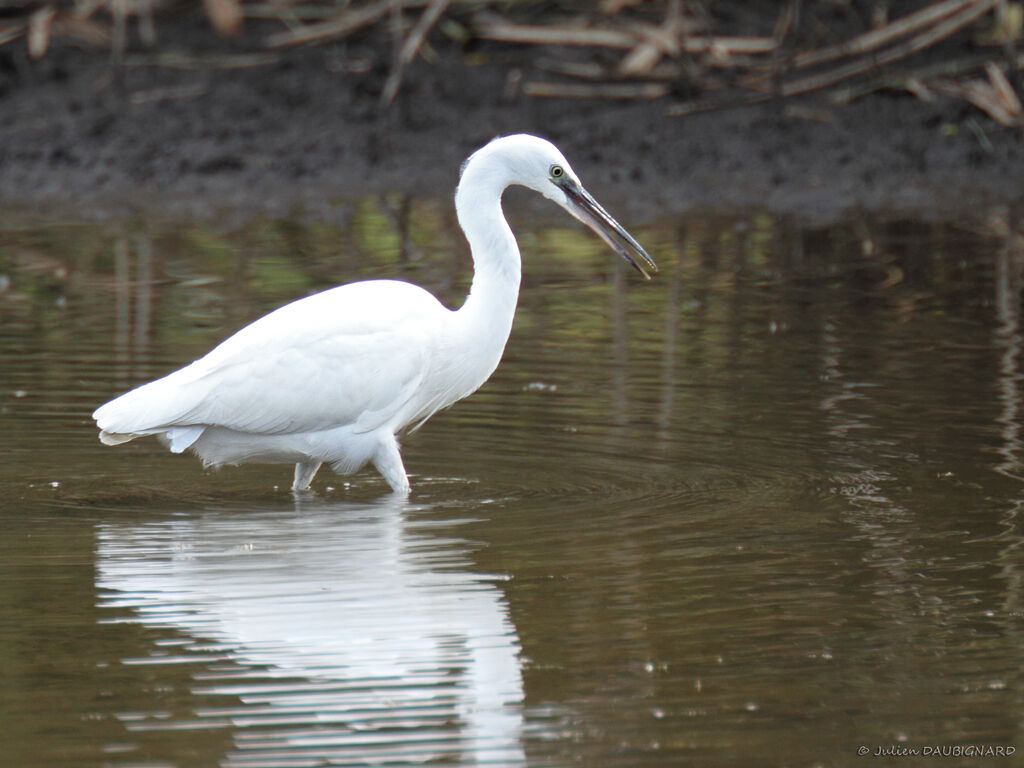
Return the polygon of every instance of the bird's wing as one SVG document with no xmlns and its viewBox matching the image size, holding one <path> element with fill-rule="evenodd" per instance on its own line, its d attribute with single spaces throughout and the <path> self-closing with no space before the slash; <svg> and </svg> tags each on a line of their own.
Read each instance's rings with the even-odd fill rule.
<svg viewBox="0 0 1024 768">
<path fill-rule="evenodd" d="M 244 432 L 267 434 L 307 432 L 350 424 L 369 430 L 389 420 L 413 394 L 423 377 L 426 364 L 425 351 L 430 341 L 418 333 L 382 331 L 357 336 L 304 338 L 297 344 L 271 347 L 262 346 L 255 357 L 244 354 L 200 377 L 187 392 L 190 397 L 201 391 L 202 396 L 176 423 L 216 425 Z"/>
<path fill-rule="evenodd" d="M 297 433 L 350 425 L 363 432 L 390 421 L 414 396 L 430 365 L 437 332 L 446 310 L 429 293 L 409 284 L 393 281 L 375 281 L 344 286 L 294 302 L 250 324 L 194 363 L 113 400 L 94 414 L 102 430 L 118 433 L 145 433 L 169 426 L 214 425 L 249 433 L 268 434 Z"/>
</svg>

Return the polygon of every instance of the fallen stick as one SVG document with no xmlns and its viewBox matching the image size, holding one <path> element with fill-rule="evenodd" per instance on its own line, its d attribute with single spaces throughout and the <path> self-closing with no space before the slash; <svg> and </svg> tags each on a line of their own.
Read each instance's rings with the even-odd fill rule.
<svg viewBox="0 0 1024 768">
<path fill-rule="evenodd" d="M 10 26 L 0 28 L 0 45 L 1 45 L 14 40 L 20 37 L 25 33 L 26 27 L 25 23 L 20 23 Z"/>
<path fill-rule="evenodd" d="M 793 68 L 804 68 L 852 55 L 860 55 L 883 46 L 895 39 L 914 32 L 921 28 L 970 6 L 981 4 L 976 0 L 944 0 L 919 11 L 907 15 L 878 29 L 865 33 L 839 44 L 797 55 L 792 62 Z"/>
<path fill-rule="evenodd" d="M 45 55 L 49 45 L 52 24 L 57 12 L 55 6 L 47 5 L 32 12 L 28 17 L 27 30 L 27 46 L 29 58 L 38 59 Z"/>
<path fill-rule="evenodd" d="M 450 0 L 431 0 L 410 34 L 404 41 L 396 61 L 382 90 L 380 101 L 381 106 L 387 106 L 391 104 L 397 94 L 406 66 L 411 63 L 417 54 L 426 35 L 449 6 Z"/>
<path fill-rule="evenodd" d="M 1024 106 L 1003 71 L 994 62 L 988 61 L 985 68 L 993 89 L 998 95 L 1001 101 L 1012 114 L 1019 117 L 1024 110 Z"/>
<path fill-rule="evenodd" d="M 831 103 L 839 105 L 851 102 L 877 90 L 901 88 L 915 92 L 920 89 L 914 82 L 922 84 L 936 77 L 946 78 L 965 74 L 982 68 L 990 59 L 991 54 L 976 54 L 931 64 L 927 64 L 901 73 L 882 73 L 869 81 L 845 86 L 831 90 L 827 96 Z"/>
<path fill-rule="evenodd" d="M 631 50 L 648 41 L 663 41 L 665 30 L 650 25 L 636 24 L 626 29 L 584 28 L 564 26 L 521 25 L 493 18 L 492 14 L 487 14 L 484 22 L 473 29 L 476 36 L 485 39 L 524 44 L 602 47 Z M 679 50 L 692 54 L 718 51 L 726 54 L 737 53 L 751 54 L 772 52 L 777 46 L 777 41 L 771 37 L 691 35 L 681 37 L 678 42 Z"/>
<path fill-rule="evenodd" d="M 272 34 L 266 38 L 266 46 L 272 49 L 314 42 L 324 42 L 344 36 L 363 27 L 369 26 L 384 17 L 390 9 L 391 0 L 378 0 L 374 3 L 348 10 L 337 18 L 304 26 L 296 30 Z"/>
<path fill-rule="evenodd" d="M 929 30 L 913 37 L 901 44 L 887 50 L 835 68 L 831 70 L 782 84 L 777 91 L 780 96 L 791 96 L 821 89 L 840 81 L 878 67 L 891 63 L 930 46 L 954 33 L 993 8 L 1001 0 L 981 0 L 972 3 L 957 14 L 936 25 Z"/>
<path fill-rule="evenodd" d="M 578 46 L 590 46 L 625 49 L 631 49 L 640 41 L 636 35 L 624 31 L 604 28 L 599 29 L 558 26 L 521 25 L 499 19 L 493 19 L 491 14 L 485 14 L 488 19 L 474 28 L 474 36 L 485 39 L 524 44 Z M 481 13 L 478 18 L 485 16 Z"/>
<path fill-rule="evenodd" d="M 964 83 L 957 83 L 945 81 L 938 81 L 931 84 L 936 90 L 966 100 L 986 113 L 995 121 L 1006 127 L 1013 127 L 1021 124 L 1024 113 L 1024 106 L 1011 86 L 1002 70 L 992 62 L 988 62 L 985 68 L 988 80 L 977 79 Z"/>
</svg>

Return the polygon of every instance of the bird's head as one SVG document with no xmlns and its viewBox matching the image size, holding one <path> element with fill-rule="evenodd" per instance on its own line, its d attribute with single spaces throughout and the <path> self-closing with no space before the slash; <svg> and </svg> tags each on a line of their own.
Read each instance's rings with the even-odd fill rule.
<svg viewBox="0 0 1024 768">
<path fill-rule="evenodd" d="M 560 151 L 550 141 L 531 135 L 519 134 L 497 138 L 469 158 L 465 167 L 478 156 L 488 159 L 495 173 L 503 175 L 499 182 L 504 186 L 517 184 L 533 190 L 556 203 L 594 231 L 616 252 L 646 278 L 651 279 L 647 271 L 657 272 L 657 265 L 633 237 L 583 187 L 578 177 Z"/>
</svg>

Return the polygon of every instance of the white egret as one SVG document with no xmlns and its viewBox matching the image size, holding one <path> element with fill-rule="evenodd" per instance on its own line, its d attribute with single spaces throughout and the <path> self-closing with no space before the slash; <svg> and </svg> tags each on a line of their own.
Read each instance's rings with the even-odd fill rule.
<svg viewBox="0 0 1024 768">
<path fill-rule="evenodd" d="M 418 428 L 434 413 L 471 394 L 485 382 L 498 365 L 511 329 L 520 286 L 521 260 L 518 245 L 501 211 L 501 196 L 509 185 L 523 185 L 552 200 L 596 232 L 645 277 L 658 267 L 637 242 L 585 189 L 559 150 L 548 141 L 526 134 L 497 138 L 471 155 L 464 165 L 455 196 L 458 221 L 470 245 L 475 270 L 469 294 L 460 310 L 449 310 L 423 288 L 398 280 L 371 280 L 339 286 L 290 303 L 249 324 L 192 364 L 126 393 L 93 412 L 103 443 L 113 446 L 145 435 L 157 435 L 175 454 L 190 449 L 208 466 L 249 462 L 295 462 L 293 490 L 305 491 L 323 462 L 345 475 L 371 462 L 395 492 L 407 493 L 410 487 L 399 451 L 398 435 Z"/>
</svg>

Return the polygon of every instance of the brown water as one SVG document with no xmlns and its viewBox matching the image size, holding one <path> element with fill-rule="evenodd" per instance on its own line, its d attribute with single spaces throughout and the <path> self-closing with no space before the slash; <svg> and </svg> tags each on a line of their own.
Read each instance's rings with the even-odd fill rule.
<svg viewBox="0 0 1024 768">
<path fill-rule="evenodd" d="M 485 388 L 406 439 L 404 454 L 415 492 L 397 502 L 372 471 L 345 479 L 324 470 L 313 499 L 292 499 L 289 466 L 204 471 L 195 459 L 171 455 L 150 440 L 110 449 L 98 443 L 88 414 L 111 395 L 192 359 L 247 321 L 290 299 L 349 278 L 404 275 L 458 304 L 468 284 L 468 265 L 445 202 L 387 199 L 339 205 L 337 226 L 265 221 L 225 228 L 141 220 L 97 227 L 6 215 L 0 224 L 0 753 L 11 766 L 226 766 L 252 768 L 335 765 L 671 766 L 1020 765 L 1024 747 L 1024 484 L 1022 478 L 1021 246 L 996 214 L 972 224 L 855 220 L 817 227 L 759 216 L 669 218 L 635 229 L 663 270 L 649 285 L 612 260 L 599 241 L 561 220 L 518 210 L 526 282 L 505 361 Z"/>
</svg>

